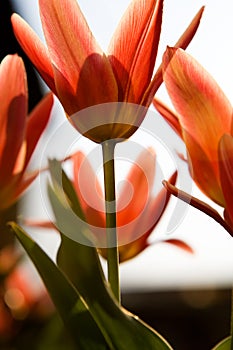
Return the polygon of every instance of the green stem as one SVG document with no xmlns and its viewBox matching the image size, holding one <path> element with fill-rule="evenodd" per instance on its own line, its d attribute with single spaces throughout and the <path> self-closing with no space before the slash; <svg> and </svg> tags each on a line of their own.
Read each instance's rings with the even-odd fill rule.
<svg viewBox="0 0 233 350">
<path fill-rule="evenodd" d="M 116 142 L 113 140 L 109 140 L 102 143 L 103 162 L 104 172 L 105 196 L 106 223 L 107 247 L 107 254 L 108 276 L 108 280 L 111 287 L 113 294 L 120 303 L 119 269 L 119 259 L 118 244 L 116 224 L 116 208 L 115 185 L 114 155 L 114 153 Z"/>
</svg>

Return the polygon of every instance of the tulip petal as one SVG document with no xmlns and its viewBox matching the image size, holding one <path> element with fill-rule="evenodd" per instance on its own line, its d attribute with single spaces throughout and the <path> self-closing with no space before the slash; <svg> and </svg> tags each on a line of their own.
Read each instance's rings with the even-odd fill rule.
<svg viewBox="0 0 233 350">
<path fill-rule="evenodd" d="M 167 90 L 176 110 L 180 116 L 180 123 L 184 132 L 183 137 L 189 151 L 191 149 L 186 136 L 186 132 L 204 149 L 206 154 L 209 159 L 217 160 L 217 153 L 218 143 L 223 132 L 230 132 L 231 127 L 232 107 L 230 103 L 220 88 L 215 81 L 196 60 L 182 50 L 174 48 L 168 48 L 165 53 L 163 59 L 163 75 Z"/>
<path fill-rule="evenodd" d="M 110 61 L 117 79 L 118 85 L 120 89 L 119 101 L 126 101 L 140 104 L 143 95 L 150 82 L 154 67 L 155 60 L 157 55 L 158 46 L 160 35 L 162 19 L 162 14 L 163 0 L 134 0 L 128 8 L 111 40 L 108 51 Z"/>
<path fill-rule="evenodd" d="M 147 231 L 148 229 L 151 231 L 153 230 L 159 221 L 163 214 L 167 206 L 168 202 L 170 198 L 170 194 L 167 192 L 165 188 L 162 188 L 153 200 L 152 199 L 145 215 L 145 220 L 147 227 Z M 177 175 L 177 171 L 175 171 L 169 179 L 168 182 L 174 185 L 176 183 Z"/>
<path fill-rule="evenodd" d="M 24 166 L 24 170 L 27 166 L 29 161 L 42 133 L 44 130 L 49 120 L 50 115 L 53 104 L 53 95 L 49 92 L 42 100 L 33 110 L 30 114 L 27 120 L 26 135 L 27 152 Z"/>
<path fill-rule="evenodd" d="M 161 115 L 169 124 L 178 135 L 182 138 L 182 130 L 179 121 L 179 116 L 166 105 L 159 99 L 156 97 L 154 97 L 153 102 L 153 104 L 156 109 Z"/>
<path fill-rule="evenodd" d="M 24 221 L 23 219 L 23 225 L 25 225 L 32 228 L 51 229 L 55 229 L 53 230 L 57 231 L 57 228 L 55 224 L 51 221 L 46 221 L 40 220 L 42 221 L 37 221 L 29 219 L 25 219 Z"/>
<path fill-rule="evenodd" d="M 170 198 L 170 194 L 163 188 L 162 188 L 155 198 L 149 200 L 148 204 L 141 217 L 138 217 L 133 224 L 131 231 L 123 236 L 123 234 L 120 235 L 121 243 L 126 242 L 126 238 L 131 240 L 131 245 L 134 245 L 139 248 L 140 246 L 144 248 L 149 245 L 148 241 L 148 237 L 149 237 L 162 216 L 167 206 L 168 202 Z M 175 184 L 177 176 L 177 172 L 174 172 L 172 176 L 170 177 L 169 182 Z M 128 234 L 131 233 L 131 236 Z"/>
<path fill-rule="evenodd" d="M 167 205 L 170 196 L 165 189 L 162 189 L 157 196 L 153 200 L 150 198 L 145 209 L 142 214 L 138 216 L 135 220 L 128 224 L 122 227 L 118 227 L 118 236 L 119 250 L 120 262 L 125 261 L 132 258 L 141 252 L 149 246 L 148 238 L 152 232 L 162 215 Z M 176 171 L 169 180 L 170 182 L 175 183 L 177 175 Z M 130 208 L 128 213 L 130 216 Z"/>
<path fill-rule="evenodd" d="M 59 97 L 67 113 L 70 115 L 82 109 L 91 105 L 108 102 L 117 101 L 118 91 L 117 86 L 110 63 L 95 40 L 79 7 L 76 0 L 68 0 L 64 2 L 63 0 L 39 0 L 41 19 L 46 40 L 55 72 L 55 82 Z"/>
<path fill-rule="evenodd" d="M 136 256 L 148 247 L 149 245 L 145 236 L 142 236 L 137 239 L 133 241 L 134 242 L 128 244 L 122 245 L 119 248 L 119 259 L 120 263 L 126 261 L 135 257 Z"/>
<path fill-rule="evenodd" d="M 185 132 L 185 142 L 187 147 L 188 155 L 189 168 L 191 175 L 195 182 L 199 187 L 207 196 L 218 204 L 224 207 L 224 199 L 220 183 L 219 174 L 218 159 L 213 157 L 212 158 L 207 154 L 205 149 L 201 148 L 199 144 L 192 136 Z"/>
<path fill-rule="evenodd" d="M 74 186 L 81 205 L 88 223 L 96 227 L 105 227 L 104 201 L 102 191 L 96 175 L 93 170 L 89 162 L 82 152 L 77 152 L 72 156 L 73 162 Z"/>
<path fill-rule="evenodd" d="M 204 7 L 201 7 L 201 8 L 195 16 L 191 22 L 174 46 L 186 49 L 189 44 L 192 40 L 199 26 L 200 22 L 204 9 Z M 142 104 L 148 107 L 151 103 L 155 94 L 162 83 L 163 82 L 162 65 L 163 64 L 160 64 L 143 98 Z"/>
<path fill-rule="evenodd" d="M 27 112 L 27 92 L 26 73 L 22 59 L 15 55 L 7 55 L 0 65 L 0 94 L 1 98 L 0 111 L 0 121 L 1 119 L 0 128 L 0 166 L 1 170 L 0 177 L 0 182 L 8 181 L 13 172 L 15 164 L 18 154 L 19 154 L 23 144 L 25 133 L 25 124 Z"/>
<path fill-rule="evenodd" d="M 15 174 L 11 174 L 11 175 L 8 179 L 8 180 L 4 186 L 1 185 L 0 198 L 0 210 L 4 210 L 8 208 L 14 203 L 18 200 L 19 197 L 35 179 L 38 175 L 40 171 L 32 171 L 34 172 L 24 174 L 22 177 L 22 173 Z"/>
<path fill-rule="evenodd" d="M 17 39 L 21 46 L 36 68 L 41 76 L 44 80 L 50 89 L 56 94 L 56 89 L 54 83 L 54 74 L 47 48 L 44 45 L 36 34 L 26 22 L 17 14 L 13 14 L 11 19 L 14 32 Z"/>
<path fill-rule="evenodd" d="M 18 199 L 18 198 L 31 184 L 36 178 L 39 174 L 39 172 L 40 171 L 37 170 L 27 173 L 24 174 L 23 177 L 21 177 L 19 182 L 18 183 L 14 193 L 14 201 Z"/>
<path fill-rule="evenodd" d="M 178 40 L 174 46 L 177 47 L 184 49 L 186 49 L 193 38 L 199 26 L 205 6 L 202 6 L 193 19 L 185 31 L 182 35 Z"/>
<path fill-rule="evenodd" d="M 117 227 L 127 225 L 135 220 L 142 215 L 148 202 L 154 181 L 155 171 L 155 154 L 153 149 L 147 149 L 141 153 L 131 168 L 126 180 L 126 183 L 121 192 L 119 198 L 117 202 Z M 127 236 L 129 239 L 130 233 L 128 232 Z"/>
<path fill-rule="evenodd" d="M 194 252 L 192 248 L 186 243 L 178 239 L 169 239 L 162 242 L 167 243 L 174 245 L 179 248 L 189 253 L 193 254 Z"/>
<path fill-rule="evenodd" d="M 226 216 L 229 217 L 232 227 L 233 225 L 233 137 L 225 134 L 222 137 L 219 144 L 219 158 L 220 162 L 219 166 L 220 170 L 220 174 L 221 184 L 226 204 L 225 211 L 226 209 Z"/>
</svg>

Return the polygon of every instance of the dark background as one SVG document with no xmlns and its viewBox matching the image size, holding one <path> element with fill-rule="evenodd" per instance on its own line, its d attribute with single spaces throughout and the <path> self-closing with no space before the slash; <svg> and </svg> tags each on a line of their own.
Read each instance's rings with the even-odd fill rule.
<svg viewBox="0 0 233 350">
<path fill-rule="evenodd" d="M 157 330 L 170 344 L 176 350 L 211 350 L 217 343 L 230 334 L 231 291 L 226 289 L 207 289 L 203 290 L 189 290 L 169 291 L 137 293 L 125 293 L 122 298 L 123 304 L 126 308 L 137 315 L 144 321 Z"/>
<path fill-rule="evenodd" d="M 39 85 L 38 79 L 32 66 L 30 62 L 25 55 L 21 49 L 16 39 L 15 38 L 12 30 L 10 18 L 13 11 L 12 4 L 11 6 L 11 1 L 6 0 L 2 0 L 0 3 L 0 62 L 8 54 L 13 54 L 18 53 L 18 55 L 22 57 L 24 61 L 27 73 L 28 82 L 29 90 L 29 109 L 30 111 L 41 98 L 42 96 L 42 91 Z"/>
</svg>

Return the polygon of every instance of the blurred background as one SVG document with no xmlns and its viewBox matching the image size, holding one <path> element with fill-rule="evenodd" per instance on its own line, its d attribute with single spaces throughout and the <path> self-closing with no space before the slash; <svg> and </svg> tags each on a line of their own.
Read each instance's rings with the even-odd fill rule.
<svg viewBox="0 0 233 350">
<path fill-rule="evenodd" d="M 151 237 L 151 246 L 134 259 L 121 265 L 121 279 L 124 306 L 129 309 L 158 330 L 178 350 L 209 349 L 229 333 L 230 311 L 230 291 L 233 273 L 233 245 L 231 237 L 211 219 L 194 209 L 185 207 L 185 213 L 170 233 L 167 224 L 174 219 L 174 209 L 178 203 L 173 199 L 166 213 Z M 212 74 L 228 97 L 232 102 L 233 52 L 230 39 L 233 32 L 232 12 L 233 6 L 231 0 L 206 0 L 204 4 L 201 0 L 177 1 L 165 0 L 162 32 L 157 62 L 160 65 L 162 55 L 167 45 L 172 46 L 190 22 L 201 6 L 205 5 L 205 9 L 199 30 L 187 50 Z M 7 0 L 0 2 L 0 26 L 2 34 L 0 38 L 0 60 L 7 54 L 16 52 L 23 57 L 28 74 L 29 94 L 29 110 L 38 102 L 46 91 L 46 87 L 38 76 L 18 45 L 11 30 L 10 17 L 12 12 L 20 13 L 43 39 L 43 35 L 39 18 L 38 4 L 36 0 Z M 92 0 L 80 0 L 79 3 L 96 37 L 103 49 L 106 49 L 112 34 L 129 1 L 124 0 L 112 1 L 98 0 L 98 5 Z M 56 101 L 51 122 L 47 132 L 39 146 L 39 150 L 33 161 L 33 166 L 40 166 L 47 156 L 59 156 L 51 145 L 55 142 L 54 130 L 58 130 L 65 117 L 60 105 Z M 44 329 L 43 319 L 31 318 L 21 325 L 22 320 L 19 320 L 18 329 L 9 342 L 3 339 L 1 349 L 23 349 L 27 341 L 35 336 L 39 339 L 37 329 Z M 31 201 L 36 198 L 41 181 L 37 181 L 27 193 L 23 207 L 23 216 L 40 219 L 48 213 L 43 200 L 34 207 Z M 51 256 L 55 254 L 59 241 L 55 233 L 48 234 L 32 229 L 30 232 Z M 193 255 L 172 246 L 157 242 L 169 236 L 169 237 L 182 239 L 194 249 Z M 192 194 L 217 208 L 192 184 Z M 163 85 L 156 94 L 165 102 L 170 103 Z M 38 288 L 42 288 L 41 283 L 30 265 L 30 273 Z M 142 140 L 136 135 L 133 142 L 147 145 L 147 140 Z M 84 141 L 83 149 L 93 151 L 94 146 Z M 33 350 L 38 348 L 34 341 Z M 46 349 L 53 349 L 49 344 Z M 163 163 L 159 164 L 163 171 Z M 117 170 L 121 174 L 121 168 Z"/>
</svg>

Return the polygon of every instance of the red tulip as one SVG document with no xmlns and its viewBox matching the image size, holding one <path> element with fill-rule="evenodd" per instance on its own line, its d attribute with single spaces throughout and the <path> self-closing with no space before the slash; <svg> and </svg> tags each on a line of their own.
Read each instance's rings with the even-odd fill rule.
<svg viewBox="0 0 233 350">
<path fill-rule="evenodd" d="M 44 45 L 33 31 L 18 15 L 14 14 L 12 18 L 12 23 L 16 37 L 44 80 L 59 99 L 69 117 L 88 107 L 104 104 L 109 104 L 107 109 L 98 113 L 98 109 L 92 109 L 84 115 L 72 116 L 71 121 L 80 132 L 89 138 L 99 143 L 111 138 L 127 138 L 133 134 L 144 118 L 148 107 L 151 103 L 154 95 L 161 82 L 161 68 L 153 78 L 153 73 L 159 42 L 162 19 L 163 0 L 133 0 L 128 8 L 110 42 L 107 54 L 103 52 L 92 34 L 76 0 L 39 0 L 40 14 L 47 46 Z M 203 11 L 203 7 L 183 35 L 177 44 L 182 47 L 186 47 L 196 32 Z M 93 126 L 93 120 L 98 119 L 98 127 Z M 138 104 L 147 108 L 136 108 Z M 119 107 L 118 102 L 123 103 Z M 133 109 L 131 104 L 135 105 Z"/>
<path fill-rule="evenodd" d="M 38 141 L 48 122 L 53 102 L 52 94 L 48 94 L 35 108 L 27 117 L 28 99 L 26 73 L 22 59 L 15 55 L 8 55 L 2 61 L 0 67 L 0 116 L 1 120 L 0 133 L 0 210 L 3 210 L 11 206 L 36 177 L 39 172 L 27 173 L 26 169 Z"/>
<path fill-rule="evenodd" d="M 225 203 L 225 209 L 224 213 L 225 219 L 231 227 L 233 232 L 233 139 L 232 135 L 228 135 L 224 134 L 221 138 L 219 144 L 219 159 L 220 179 L 221 187 L 223 192 Z"/>
<path fill-rule="evenodd" d="M 148 239 L 150 235 L 159 221 L 167 205 L 170 196 L 163 187 L 157 195 L 153 194 L 153 189 L 155 174 L 155 153 L 150 149 L 142 152 L 131 168 L 128 174 L 124 185 L 117 200 L 116 205 L 117 230 L 120 260 L 121 262 L 132 258 L 148 247 L 149 243 Z M 105 205 L 104 196 L 96 175 L 90 163 L 82 152 L 78 152 L 72 157 L 74 178 L 73 183 L 78 197 L 87 223 L 97 246 L 102 256 L 106 257 Z M 191 252 L 192 250 L 187 244 L 177 239 L 167 239 L 165 242 L 172 244 Z M 52 223 L 42 222 L 34 222 L 26 221 L 25 224 L 43 228 L 56 228 Z M 170 183 L 175 183 L 177 174 L 175 172 L 170 179 Z"/>
<path fill-rule="evenodd" d="M 203 192 L 210 198 L 218 204 L 225 208 L 225 217 L 233 224 L 233 184 L 232 180 L 233 168 L 233 148 L 232 129 L 233 121 L 232 117 L 233 113 L 232 105 L 211 75 L 193 58 L 181 49 L 173 48 L 168 48 L 164 55 L 163 62 L 163 77 L 168 93 L 177 113 L 174 113 L 159 101 L 155 100 L 155 106 L 183 139 L 187 147 L 190 170 L 194 180 Z"/>
</svg>

